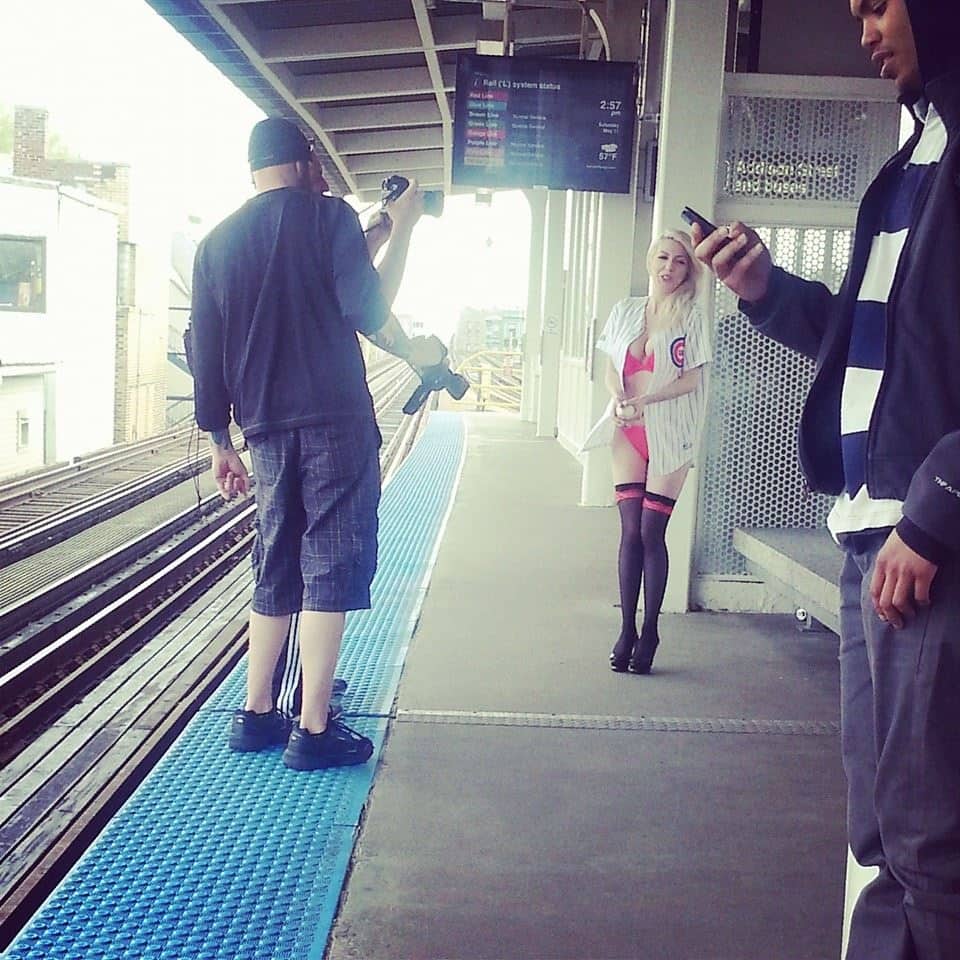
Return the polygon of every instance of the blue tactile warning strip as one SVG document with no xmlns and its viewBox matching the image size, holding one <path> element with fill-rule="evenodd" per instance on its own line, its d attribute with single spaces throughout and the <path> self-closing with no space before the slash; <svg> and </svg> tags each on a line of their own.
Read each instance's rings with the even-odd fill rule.
<svg viewBox="0 0 960 960">
<path fill-rule="evenodd" d="M 351 725 L 376 741 L 375 759 L 362 767 L 300 774 L 283 767 L 279 750 L 260 754 L 232 754 L 225 745 L 229 714 L 242 698 L 244 671 L 242 664 L 196 716 L 174 746 L 4 954 L 6 960 L 317 960 L 323 955 L 386 728 L 407 647 L 414 627 L 464 457 L 464 427 L 458 415 L 435 412 L 420 440 L 384 492 L 381 507 L 380 565 L 374 584 L 373 609 L 349 615 L 338 674 L 350 680 L 343 704 Z"/>
</svg>

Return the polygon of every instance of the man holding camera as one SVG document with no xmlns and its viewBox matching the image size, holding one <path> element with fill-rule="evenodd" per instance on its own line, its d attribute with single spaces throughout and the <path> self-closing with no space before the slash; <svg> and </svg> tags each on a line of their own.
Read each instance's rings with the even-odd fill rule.
<svg viewBox="0 0 960 960">
<path fill-rule="evenodd" d="M 343 200 L 317 194 L 312 188 L 310 144 L 294 124 L 272 117 L 254 126 L 247 151 L 256 194 L 210 233 L 199 246 L 194 266 L 191 340 L 197 423 L 210 434 L 214 475 L 225 500 L 249 491 L 249 477 L 229 437 L 230 414 L 245 434 L 257 482 L 258 530 L 253 552 L 255 583 L 249 630 L 249 660 L 246 704 L 233 717 L 229 745 L 236 751 L 257 751 L 285 742 L 284 764 L 302 771 L 365 762 L 372 754 L 372 743 L 327 713 L 346 611 L 370 607 L 370 585 L 376 567 L 380 440 L 356 332 L 362 333 L 419 369 L 441 363 L 444 349 L 436 337 L 409 339 L 389 311 L 401 281 L 411 231 L 422 211 L 422 198 L 414 183 L 390 206 L 391 239 L 377 270 L 373 268 L 356 214 Z M 273 703 L 272 679 L 292 614 L 299 612 L 304 699 L 298 727 L 290 731 Z"/>
<path fill-rule="evenodd" d="M 299 616 L 295 614 L 291 618 L 286 638 L 275 668 L 273 684 L 273 703 L 286 720 L 292 720 L 300 715 L 302 700 L 302 682 L 300 666 Z M 378 255 L 391 238 L 394 224 L 390 213 L 394 204 L 411 185 L 406 178 L 396 175 L 383 180 L 381 204 L 369 219 L 364 230 L 364 239 L 371 262 L 376 263 Z M 415 413 L 431 390 L 448 389 L 458 400 L 468 387 L 466 381 L 449 371 L 444 350 L 441 365 L 428 370 L 417 369 L 422 381 L 404 408 L 404 413 Z M 322 164 L 316 153 L 311 152 L 309 168 L 311 190 L 318 195 L 330 194 L 330 188 L 324 174 Z M 391 314 L 391 321 L 378 332 L 368 336 L 371 342 L 392 353 L 396 353 L 396 322 Z M 437 217 L 442 213 L 444 197 L 442 191 L 417 191 L 421 196 L 423 213 Z M 334 678 L 329 712 L 338 715 L 342 710 L 342 701 L 348 683 L 342 678 Z M 405 257 L 406 241 L 402 239 L 391 247 L 394 257 L 401 251 Z M 378 269 L 383 270 L 388 261 L 385 256 Z"/>
<path fill-rule="evenodd" d="M 883 77 L 892 80 L 917 121 L 913 137 L 882 169 L 861 200 L 850 267 L 839 294 L 776 268 L 756 232 L 737 222 L 701 236 L 696 253 L 741 300 L 741 308 L 760 331 L 818 361 L 799 427 L 799 456 L 810 488 L 838 496 L 827 525 L 846 553 L 840 584 L 840 676 L 843 761 L 849 785 L 848 828 L 851 849 L 860 864 L 878 867 L 877 877 L 861 892 L 851 922 L 847 960 L 954 960 L 960 956 L 960 499 L 960 275 L 956 269 L 960 234 L 960 53 L 955 41 L 960 29 L 960 5 L 951 0 L 850 0 L 850 9 L 862 26 L 862 42 Z"/>
</svg>

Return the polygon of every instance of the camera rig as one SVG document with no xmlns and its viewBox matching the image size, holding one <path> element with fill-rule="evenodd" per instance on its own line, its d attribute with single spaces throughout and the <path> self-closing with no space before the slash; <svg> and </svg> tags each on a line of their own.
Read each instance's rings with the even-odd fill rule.
<svg viewBox="0 0 960 960">
<path fill-rule="evenodd" d="M 382 193 L 381 201 L 383 205 L 396 199 L 409 187 L 409 180 L 404 176 L 396 174 L 383 180 L 381 185 Z M 424 211 L 427 215 L 438 217 L 442 214 L 444 203 L 444 192 L 439 190 L 422 190 Z"/>
<path fill-rule="evenodd" d="M 446 390 L 450 396 L 457 400 L 462 399 L 471 385 L 464 376 L 451 370 L 445 347 L 442 359 L 436 364 L 422 369 L 414 368 L 421 381 L 402 408 L 404 414 L 411 415 L 418 411 L 432 392 Z"/>
</svg>

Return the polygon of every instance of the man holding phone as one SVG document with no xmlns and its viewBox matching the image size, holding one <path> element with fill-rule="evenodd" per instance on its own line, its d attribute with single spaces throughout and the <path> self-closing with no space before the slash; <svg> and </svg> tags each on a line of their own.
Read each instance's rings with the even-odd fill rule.
<svg viewBox="0 0 960 960">
<path fill-rule="evenodd" d="M 878 867 L 878 877 L 862 892 L 853 915 L 847 960 L 949 960 L 960 957 L 960 377 L 960 50 L 960 5 L 954 0 L 849 0 L 852 14 L 862 23 L 862 42 L 883 77 L 892 80 L 917 121 L 914 135 L 881 171 L 862 199 L 849 271 L 838 295 L 776 267 L 755 231 L 738 222 L 710 231 L 695 225 L 696 254 L 740 299 L 740 307 L 759 331 L 818 361 L 800 423 L 798 442 L 801 465 L 811 489 L 838 496 L 827 525 L 846 553 L 841 582 L 841 703 L 843 761 L 849 784 L 848 825 L 851 848 L 859 863 Z"/>
</svg>

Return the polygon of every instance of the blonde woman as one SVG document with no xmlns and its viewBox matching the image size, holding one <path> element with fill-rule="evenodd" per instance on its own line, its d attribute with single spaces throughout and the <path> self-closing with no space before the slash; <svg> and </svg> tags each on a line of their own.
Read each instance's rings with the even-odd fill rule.
<svg viewBox="0 0 960 960">
<path fill-rule="evenodd" d="M 609 658 L 613 671 L 649 674 L 659 642 L 658 623 L 668 575 L 666 528 L 697 448 L 705 404 L 704 368 L 711 358 L 706 320 L 698 302 L 702 266 L 694 257 L 690 236 L 682 231 L 668 231 L 654 241 L 648 252 L 649 296 L 625 298 L 614 307 L 596 347 L 608 356 L 604 378 L 612 396 L 608 414 L 615 492 L 621 523 L 618 569 L 622 620 L 621 632 Z M 641 582 L 645 596 L 642 627 L 637 631 L 636 618 Z"/>
</svg>

